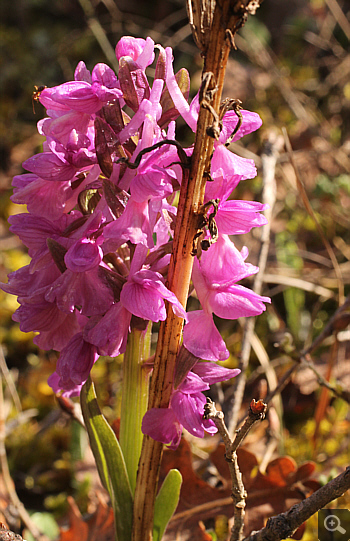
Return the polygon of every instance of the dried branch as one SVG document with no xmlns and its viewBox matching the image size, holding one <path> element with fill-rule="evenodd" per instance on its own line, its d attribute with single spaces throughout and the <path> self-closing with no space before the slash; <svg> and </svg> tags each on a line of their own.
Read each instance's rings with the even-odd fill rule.
<svg viewBox="0 0 350 541">
<path fill-rule="evenodd" d="M 336 311 L 323 330 L 306 349 L 301 352 L 295 362 L 284 375 L 275 389 L 269 393 L 265 400 L 267 404 L 269 403 L 276 394 L 281 392 L 288 383 L 294 372 L 298 370 L 301 365 L 308 367 L 314 372 L 320 385 L 326 387 L 335 395 L 349 403 L 350 403 L 350 392 L 339 387 L 332 386 L 318 371 L 309 354 L 315 349 L 320 346 L 323 341 L 329 336 L 348 325 L 349 319 L 349 315 L 346 311 L 350 305 L 350 294 Z"/>
<path fill-rule="evenodd" d="M 268 404 L 269 404 L 272 399 L 276 394 L 281 393 L 286 386 L 290 380 L 294 372 L 300 367 L 299 362 L 295 362 L 288 370 L 283 376 L 279 382 L 276 388 L 268 394 L 264 401 Z"/>
<path fill-rule="evenodd" d="M 14 381 L 12 376 L 7 366 L 6 360 L 4 355 L 2 346 L 0 344 L 0 369 L 10 392 L 15 406 L 18 412 L 22 412 L 22 407 L 20 401 Z"/>
<path fill-rule="evenodd" d="M 255 401 L 254 398 L 251 402 L 249 410 L 249 414 L 241 428 L 236 431 L 236 435 L 232 443 L 231 452 L 236 451 L 239 446 L 245 438 L 252 427 L 256 422 L 264 419 L 266 413 L 267 407 L 266 403 L 261 400 Z"/>
<path fill-rule="evenodd" d="M 350 40 L 350 24 L 346 16 L 343 12 L 341 8 L 336 0 L 326 0 L 326 3 L 328 7 L 332 13 L 337 22 L 342 29 L 348 40 Z"/>
<path fill-rule="evenodd" d="M 309 354 L 305 356 L 300 356 L 300 361 L 302 365 L 307 367 L 313 371 L 317 378 L 319 385 L 323 386 L 332 392 L 336 396 L 342 399 L 350 404 L 350 392 L 340 387 L 335 387 L 330 384 L 318 371 L 311 358 Z"/>
<path fill-rule="evenodd" d="M 16 534 L 10 530 L 7 529 L 3 527 L 2 528 L 0 531 L 0 541 L 24 541 L 22 537 L 18 534 Z"/>
<path fill-rule="evenodd" d="M 254 424 L 258 421 L 263 419 L 265 415 L 267 407 L 261 400 L 257 402 L 253 400 L 250 405 L 249 414 L 241 428 L 236 433 L 234 440 L 232 440 L 224 421 L 224 415 L 222 411 L 216 410 L 214 403 L 207 397 L 207 404 L 205 405 L 204 418 L 213 420 L 223 440 L 225 447 L 225 458 L 228 463 L 232 484 L 232 498 L 234 502 L 234 524 L 231 532 L 230 541 L 241 541 L 243 537 L 244 519 L 247 494 L 244 487 L 242 479 L 242 475 L 239 469 L 236 451 Z"/>
<path fill-rule="evenodd" d="M 298 527 L 309 518 L 332 501 L 343 495 L 346 491 L 350 489 L 350 465 L 345 471 L 322 487 L 300 503 L 295 505 L 288 511 L 271 518 L 267 522 L 266 526 L 258 532 L 254 532 L 244 539 L 244 541 L 280 541 L 290 537 L 294 534 Z"/>
</svg>

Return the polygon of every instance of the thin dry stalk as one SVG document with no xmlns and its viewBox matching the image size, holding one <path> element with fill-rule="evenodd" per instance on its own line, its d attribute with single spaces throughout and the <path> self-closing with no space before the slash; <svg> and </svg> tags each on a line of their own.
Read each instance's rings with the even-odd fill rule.
<svg viewBox="0 0 350 541">
<path fill-rule="evenodd" d="M 310 346 L 305 349 L 301 352 L 301 355 L 304 356 L 316 349 L 325 339 L 331 335 L 338 329 L 339 325 L 343 327 L 348 325 L 348 318 L 345 313 L 350 306 L 350 295 L 348 295 L 344 302 L 337 310 L 326 325 L 322 331 L 315 339 Z M 344 325 L 340 325 L 342 320 L 344 320 Z"/>
<path fill-rule="evenodd" d="M 321 239 L 326 249 L 333 266 L 337 278 L 339 307 L 344 303 L 344 285 L 340 268 L 333 250 L 324 233 L 316 215 L 313 210 L 309 200 L 303 183 L 298 170 L 294 157 L 290 141 L 286 130 L 283 128 L 283 133 L 285 141 L 285 145 L 289 156 L 290 162 L 293 167 L 295 174 L 300 195 L 301 195 L 304 205 L 308 213 L 314 222 Z"/>
<path fill-rule="evenodd" d="M 14 487 L 14 484 L 9 469 L 5 445 L 5 418 L 2 377 L 0 374 L 0 460 L 1 470 L 5 486 L 12 504 L 16 508 L 21 519 L 33 536 L 38 541 L 49 541 L 47 537 L 43 535 L 32 520 L 19 498 Z"/>
<path fill-rule="evenodd" d="M 108 39 L 105 31 L 102 26 L 98 20 L 95 16 L 94 8 L 90 0 L 78 0 L 83 10 L 86 17 L 88 26 L 89 26 L 91 31 L 106 57 L 108 61 L 115 70 L 118 71 L 118 62 L 116 58 L 114 50 L 110 43 Z"/>
<path fill-rule="evenodd" d="M 210 170 L 210 161 L 213 148 L 213 139 L 207 135 L 207 128 L 213 123 L 213 114 L 203 105 L 199 112 L 196 135 L 189 176 L 184 176 L 181 186 L 173 248 L 168 277 L 168 287 L 175 294 L 182 304 L 186 305 L 193 262 L 193 240 L 198 229 L 198 211 L 203 202 L 206 179 L 205 172 Z M 204 53 L 203 83 L 210 77 L 210 85 L 204 91 L 203 102 L 208 103 L 218 115 L 227 61 L 234 34 L 245 22 L 251 1 L 231 2 L 227 0 L 217 0 L 213 16 L 208 48 Z M 134 500 L 133 541 L 149 541 L 152 537 L 153 511 L 161 456 L 163 445 L 146 436 L 143 441 Z M 171 394 L 175 362 L 180 343 L 183 321 L 175 315 L 169 306 L 166 321 L 161 322 L 150 389 L 149 408 L 167 408 Z"/>
<path fill-rule="evenodd" d="M 326 388 L 339 398 L 343 399 L 345 401 L 350 404 L 350 391 L 348 391 L 339 386 L 340 387 L 335 387 L 328 382 L 318 371 L 312 360 L 310 354 L 300 357 L 301 364 L 311 369 L 315 374 L 317 378 L 319 385 L 320 385 Z"/>
<path fill-rule="evenodd" d="M 231 531 L 230 541 L 241 541 L 243 537 L 245 510 L 247 494 L 244 487 L 242 479 L 242 475 L 239 469 L 236 451 L 239 446 L 243 441 L 254 424 L 258 421 L 263 419 L 265 415 L 267 407 L 262 401 L 255 402 L 255 399 L 251 403 L 248 416 L 245 420 L 241 428 L 237 430 L 235 438 L 232 440 L 224 421 L 224 414 L 220 411 L 216 410 L 214 403 L 208 397 L 206 403 L 204 417 L 213 420 L 223 440 L 225 447 L 225 458 L 229 467 L 232 484 L 232 498 L 234 502 L 234 524 Z"/>
<path fill-rule="evenodd" d="M 336 0 L 326 0 L 326 3 L 328 7 L 332 13 L 335 19 L 339 25 L 342 29 L 348 40 L 350 41 L 350 24 L 348 20 Z"/>
<path fill-rule="evenodd" d="M 290 380 L 294 372 L 298 370 L 301 364 L 311 369 L 315 374 L 318 380 L 319 384 L 327 388 L 337 396 L 349 402 L 350 393 L 343 389 L 332 386 L 318 372 L 311 358 L 310 353 L 320 346 L 325 339 L 330 336 L 340 328 L 343 328 L 348 322 L 348 315 L 347 310 L 350 305 L 350 294 L 341 306 L 337 310 L 331 318 L 323 330 L 313 341 L 310 345 L 301 352 L 293 364 L 284 375 L 274 390 L 269 393 L 265 400 L 268 404 L 276 394 L 281 392 Z"/>
<path fill-rule="evenodd" d="M 0 369 L 2 373 L 4 378 L 13 400 L 13 401 L 18 413 L 22 412 L 22 407 L 20 401 L 14 381 L 12 375 L 7 366 L 6 360 L 4 355 L 2 346 L 0 344 Z"/>
<path fill-rule="evenodd" d="M 278 156 L 283 144 L 283 139 L 274 132 L 270 132 L 261 156 L 262 164 L 263 187 L 262 202 L 269 205 L 269 209 L 265 211 L 268 223 L 262 227 L 261 246 L 258 265 L 261 271 L 255 277 L 253 285 L 253 291 L 258 294 L 261 293 L 268 254 L 270 242 L 270 233 L 272 213 L 276 198 L 275 168 Z M 246 371 L 248 366 L 251 349 L 251 337 L 253 336 L 255 324 L 255 318 L 251 317 L 246 320 L 242 342 L 242 347 L 239 367 L 241 371 L 240 375 L 236 378 L 236 386 L 233 395 L 233 405 L 225 408 L 228 413 L 228 420 L 229 434 L 233 434 L 237 425 L 247 379 Z"/>
</svg>

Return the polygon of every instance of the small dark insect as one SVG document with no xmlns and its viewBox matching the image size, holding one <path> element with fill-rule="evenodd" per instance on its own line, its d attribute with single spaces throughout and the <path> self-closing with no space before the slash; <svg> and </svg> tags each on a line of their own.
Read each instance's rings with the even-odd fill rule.
<svg viewBox="0 0 350 541">
<path fill-rule="evenodd" d="M 42 91 L 48 87 L 46 85 L 42 85 L 38 86 L 34 85 L 34 89 L 32 96 L 32 100 L 33 112 L 35 115 L 35 101 L 39 101 L 39 98 Z"/>
<path fill-rule="evenodd" d="M 209 231 L 210 237 L 209 239 L 204 239 L 200 242 L 200 246 L 201 250 L 207 251 L 213 243 L 217 242 L 218 238 L 218 230 L 216 222 L 215 217 L 218 211 L 219 199 L 209 201 L 201 207 L 199 215 L 200 219 L 198 225 L 198 230 L 194 237 L 193 242 L 191 255 L 194 256 L 198 255 L 196 244 L 196 240 L 204 234 L 206 229 Z M 210 213 L 209 218 L 206 214 L 212 205 L 214 211 Z"/>
</svg>

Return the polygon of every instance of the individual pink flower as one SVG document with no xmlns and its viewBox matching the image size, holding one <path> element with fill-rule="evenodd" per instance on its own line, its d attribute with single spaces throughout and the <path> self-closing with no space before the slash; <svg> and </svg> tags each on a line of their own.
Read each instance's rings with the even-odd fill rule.
<svg viewBox="0 0 350 541">
<path fill-rule="evenodd" d="M 84 329 L 83 337 L 86 341 L 96 346 L 99 354 L 115 357 L 125 352 L 128 333 L 130 329 L 130 325 L 132 314 L 123 306 L 121 302 L 112 305 L 106 313 L 101 317 L 96 317 L 90 318 Z"/>
<path fill-rule="evenodd" d="M 97 351 L 95 346 L 88 343 L 83 340 L 82 333 L 77 333 L 62 350 L 57 362 L 56 371 L 49 377 L 48 382 L 56 393 L 62 391 L 62 396 L 75 396 L 79 395 L 82 386 L 86 381 L 89 375 L 93 365 L 96 361 L 98 357 Z"/>
<path fill-rule="evenodd" d="M 68 181 L 51 183 L 46 181 L 31 173 L 14 176 L 12 183 L 13 189 L 13 194 L 11 197 L 11 201 L 17 204 L 26 204 L 29 213 L 38 216 L 52 220 L 59 219 L 64 212 L 66 201 L 72 196 L 72 190 Z"/>
<path fill-rule="evenodd" d="M 194 260 L 192 278 L 195 289 L 203 310 L 188 313 L 188 322 L 185 326 L 183 334 L 184 346 L 194 355 L 200 358 L 213 361 L 228 359 L 229 353 L 224 342 L 216 328 L 213 319 L 213 313 L 224 319 L 236 319 L 240 317 L 254 316 L 262 313 L 266 309 L 264 302 L 270 302 L 269 298 L 258 295 L 249 289 L 235 283 L 240 280 L 257 272 L 258 268 L 244 262 L 248 254 L 244 249 L 241 254 L 227 236 L 220 236 L 217 243 L 213 244 L 208 251 L 202 253 L 201 261 Z"/>
<path fill-rule="evenodd" d="M 145 40 L 141 38 L 136 38 L 129 36 L 123 36 L 119 41 L 115 49 L 117 59 L 120 60 L 122 57 L 127 56 L 131 57 L 138 65 L 141 69 L 145 69 L 149 65 L 153 63 L 154 59 L 154 41 L 149 37 Z"/>
<path fill-rule="evenodd" d="M 202 392 L 209 390 L 210 384 L 231 379 L 241 372 L 237 369 L 228 369 L 215 364 L 199 362 L 192 369 L 173 393 L 171 397 L 169 408 L 150 409 L 145 415 L 142 422 L 142 431 L 156 440 L 168 445 L 170 449 L 176 449 L 180 443 L 182 430 L 184 428 L 191 434 L 197 437 L 203 437 L 206 432 L 212 435 L 217 432 L 217 428 L 212 420 L 205 420 L 203 417 L 206 400 L 205 396 Z"/>
<path fill-rule="evenodd" d="M 76 306 L 80 306 L 82 314 L 89 316 L 103 314 L 109 309 L 113 302 L 113 295 L 111 290 L 107 285 L 99 265 L 102 260 L 102 249 L 95 243 L 85 238 L 78 241 L 71 246 L 65 255 L 64 259 L 67 269 L 51 286 L 46 293 L 45 297 L 48 302 L 56 302 L 59 309 L 66 313 L 73 312 Z"/>
<path fill-rule="evenodd" d="M 138 317 L 156 322 L 166 320 L 166 312 L 164 300 L 166 300 L 170 303 L 175 314 L 180 317 L 186 319 L 186 312 L 174 294 L 167 289 L 163 282 L 162 276 L 158 273 L 150 270 L 142 269 L 134 274 L 124 286 L 121 292 L 120 300 L 125 308 Z"/>
</svg>

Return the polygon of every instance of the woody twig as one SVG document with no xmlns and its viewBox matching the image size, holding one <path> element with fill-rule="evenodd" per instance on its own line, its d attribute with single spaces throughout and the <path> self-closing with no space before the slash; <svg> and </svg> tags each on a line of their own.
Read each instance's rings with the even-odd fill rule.
<svg viewBox="0 0 350 541">
<path fill-rule="evenodd" d="M 223 440 L 225 447 L 225 458 L 228 463 L 232 484 L 232 498 L 234 502 L 234 524 L 231 532 L 230 541 L 241 541 L 243 537 L 244 519 L 247 494 L 244 487 L 242 479 L 242 475 L 239 469 L 236 451 L 254 424 L 258 421 L 263 419 L 265 415 L 267 407 L 265 403 L 261 400 L 257 401 L 253 400 L 250 405 L 248 417 L 245 420 L 241 428 L 237 430 L 234 439 L 232 440 L 224 421 L 224 415 L 221 411 L 216 410 L 214 403 L 208 398 L 205 407 L 204 417 L 213 420 Z"/>
<path fill-rule="evenodd" d="M 287 511 L 269 519 L 265 527 L 257 532 L 254 532 L 244 539 L 244 541 L 279 541 L 291 537 L 295 532 L 299 526 L 318 511 L 350 489 L 350 465 L 345 471 L 322 487 L 307 498 Z"/>
</svg>

